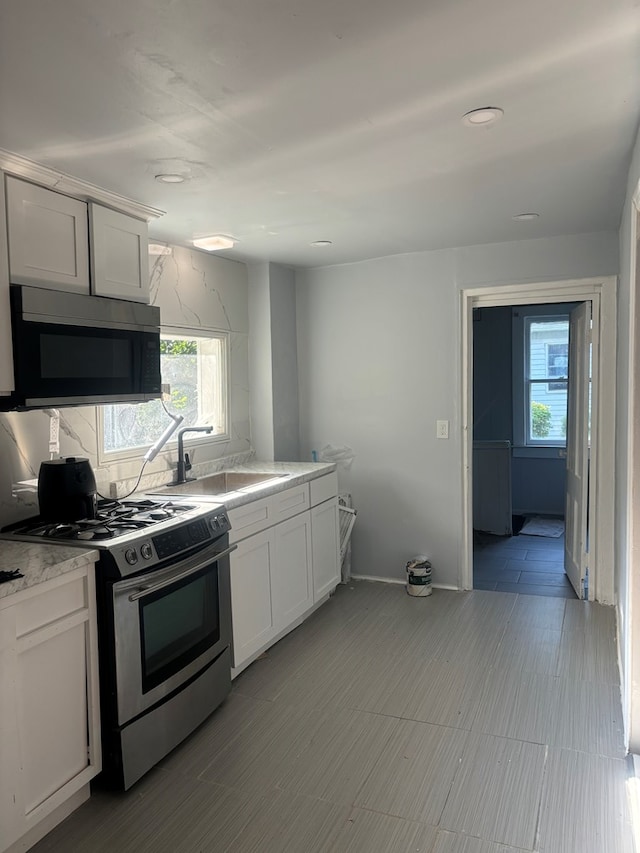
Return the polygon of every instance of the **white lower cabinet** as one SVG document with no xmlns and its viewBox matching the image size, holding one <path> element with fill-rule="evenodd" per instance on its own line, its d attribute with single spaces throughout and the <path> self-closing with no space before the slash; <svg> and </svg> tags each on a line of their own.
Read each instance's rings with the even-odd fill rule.
<svg viewBox="0 0 640 853">
<path fill-rule="evenodd" d="M 312 540 L 313 590 L 313 600 L 316 602 L 335 589 L 340 580 L 338 528 L 338 501 L 336 496 L 312 508 L 311 513 Z"/>
<path fill-rule="evenodd" d="M 275 624 L 278 630 L 285 628 L 306 612 L 313 603 L 313 592 L 310 513 L 305 512 L 275 526 L 275 561 L 272 571 L 272 584 L 271 593 Z"/>
<path fill-rule="evenodd" d="M 338 553 L 337 478 L 329 483 L 325 476 L 316 494 L 329 499 L 309 510 L 310 495 L 313 491 L 307 483 L 229 510 L 231 524 L 230 541 L 238 544 L 230 558 L 233 637 L 233 666 L 236 674 L 302 620 L 322 598 L 327 596 L 339 582 Z"/>
<path fill-rule="evenodd" d="M 263 648 L 275 634 L 275 627 L 271 596 L 271 575 L 274 562 L 274 550 L 275 535 L 272 528 L 252 536 L 240 542 L 230 557 L 233 640 L 233 667 L 237 667 L 259 650 Z"/>
<path fill-rule="evenodd" d="M 101 758 L 94 575 L 94 566 L 90 564 L 32 588 L 0 600 L 0 796 L 0 851 L 27 850 L 89 795 L 89 780 L 101 770 Z"/>
</svg>

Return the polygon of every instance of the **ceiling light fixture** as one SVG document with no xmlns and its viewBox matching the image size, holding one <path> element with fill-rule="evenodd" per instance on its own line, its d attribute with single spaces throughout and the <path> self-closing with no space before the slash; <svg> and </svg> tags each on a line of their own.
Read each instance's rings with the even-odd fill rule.
<svg viewBox="0 0 640 853">
<path fill-rule="evenodd" d="M 163 183 L 170 184 L 177 184 L 182 183 L 187 179 L 183 175 L 175 173 L 163 173 L 155 176 L 155 180 Z"/>
<path fill-rule="evenodd" d="M 326 240 L 316 240 L 318 241 L 314 241 L 309 244 L 313 247 L 318 247 L 323 248 L 332 245 L 332 241 Z"/>
<path fill-rule="evenodd" d="M 209 237 L 199 238 L 192 241 L 194 246 L 209 251 L 216 251 L 233 248 L 236 242 L 234 239 L 223 235 L 214 235 Z"/>
<path fill-rule="evenodd" d="M 153 243 L 149 243 L 148 247 L 148 251 L 149 255 L 155 255 L 159 256 L 164 255 L 172 255 L 172 249 L 170 246 L 161 244 Z"/>
<path fill-rule="evenodd" d="M 539 214 L 535 213 L 522 213 L 511 217 L 516 221 L 531 221 L 539 218 Z"/>
<path fill-rule="evenodd" d="M 503 117 L 504 112 L 501 108 L 495 107 L 484 107 L 472 110 L 463 115 L 462 120 L 465 125 L 473 127 L 486 126 L 494 123 Z"/>
</svg>

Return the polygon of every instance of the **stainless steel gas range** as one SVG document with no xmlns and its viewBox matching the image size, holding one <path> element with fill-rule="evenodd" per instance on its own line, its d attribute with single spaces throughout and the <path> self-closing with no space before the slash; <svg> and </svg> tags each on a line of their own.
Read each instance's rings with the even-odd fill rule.
<svg viewBox="0 0 640 853">
<path fill-rule="evenodd" d="M 236 546 L 228 546 L 229 521 L 224 507 L 158 500 L 157 496 L 143 496 L 134 500 L 100 502 L 97 517 L 60 524 L 33 519 L 12 526 L 1 533 L 4 538 L 98 548 L 100 555 L 96 570 L 104 777 L 111 784 L 126 790 L 191 732 L 225 699 L 231 687 L 231 631 L 229 554 Z"/>
</svg>

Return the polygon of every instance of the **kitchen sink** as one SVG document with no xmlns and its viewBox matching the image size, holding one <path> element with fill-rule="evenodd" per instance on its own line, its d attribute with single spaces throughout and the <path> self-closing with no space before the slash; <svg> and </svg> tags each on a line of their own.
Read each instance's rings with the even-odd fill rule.
<svg viewBox="0 0 640 853">
<path fill-rule="evenodd" d="M 237 491 L 258 484 L 280 479 L 289 475 L 284 474 L 227 472 L 224 471 L 180 484 L 169 484 L 162 489 L 160 493 L 169 495 L 173 494 L 178 495 L 184 494 L 199 495 L 223 495 L 227 493 Z"/>
</svg>

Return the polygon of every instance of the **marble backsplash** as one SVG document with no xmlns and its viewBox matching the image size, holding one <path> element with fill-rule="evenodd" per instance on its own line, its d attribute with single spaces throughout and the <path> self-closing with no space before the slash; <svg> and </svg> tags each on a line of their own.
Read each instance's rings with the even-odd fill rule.
<svg viewBox="0 0 640 853">
<path fill-rule="evenodd" d="M 200 443 L 190 449 L 196 472 L 207 473 L 223 466 L 244 461 L 251 456 L 251 444 L 249 410 L 248 325 L 248 281 L 246 265 L 180 247 L 173 247 L 172 255 L 156 257 L 150 271 L 152 303 L 160 307 L 162 326 L 186 330 L 207 329 L 228 331 L 230 343 L 230 439 Z M 0 526 L 37 514 L 37 497 L 34 487 L 41 461 L 50 458 L 48 450 L 51 410 L 0 413 Z M 99 489 L 103 495 L 124 494 L 127 484 L 133 485 L 139 473 L 145 448 L 137 455 L 127 460 L 107 461 L 99 455 L 99 406 L 60 408 L 60 456 L 85 456 L 91 462 Z M 146 469 L 140 488 L 155 486 L 170 482 L 174 476 L 177 458 L 175 446 L 170 444 Z"/>
</svg>

